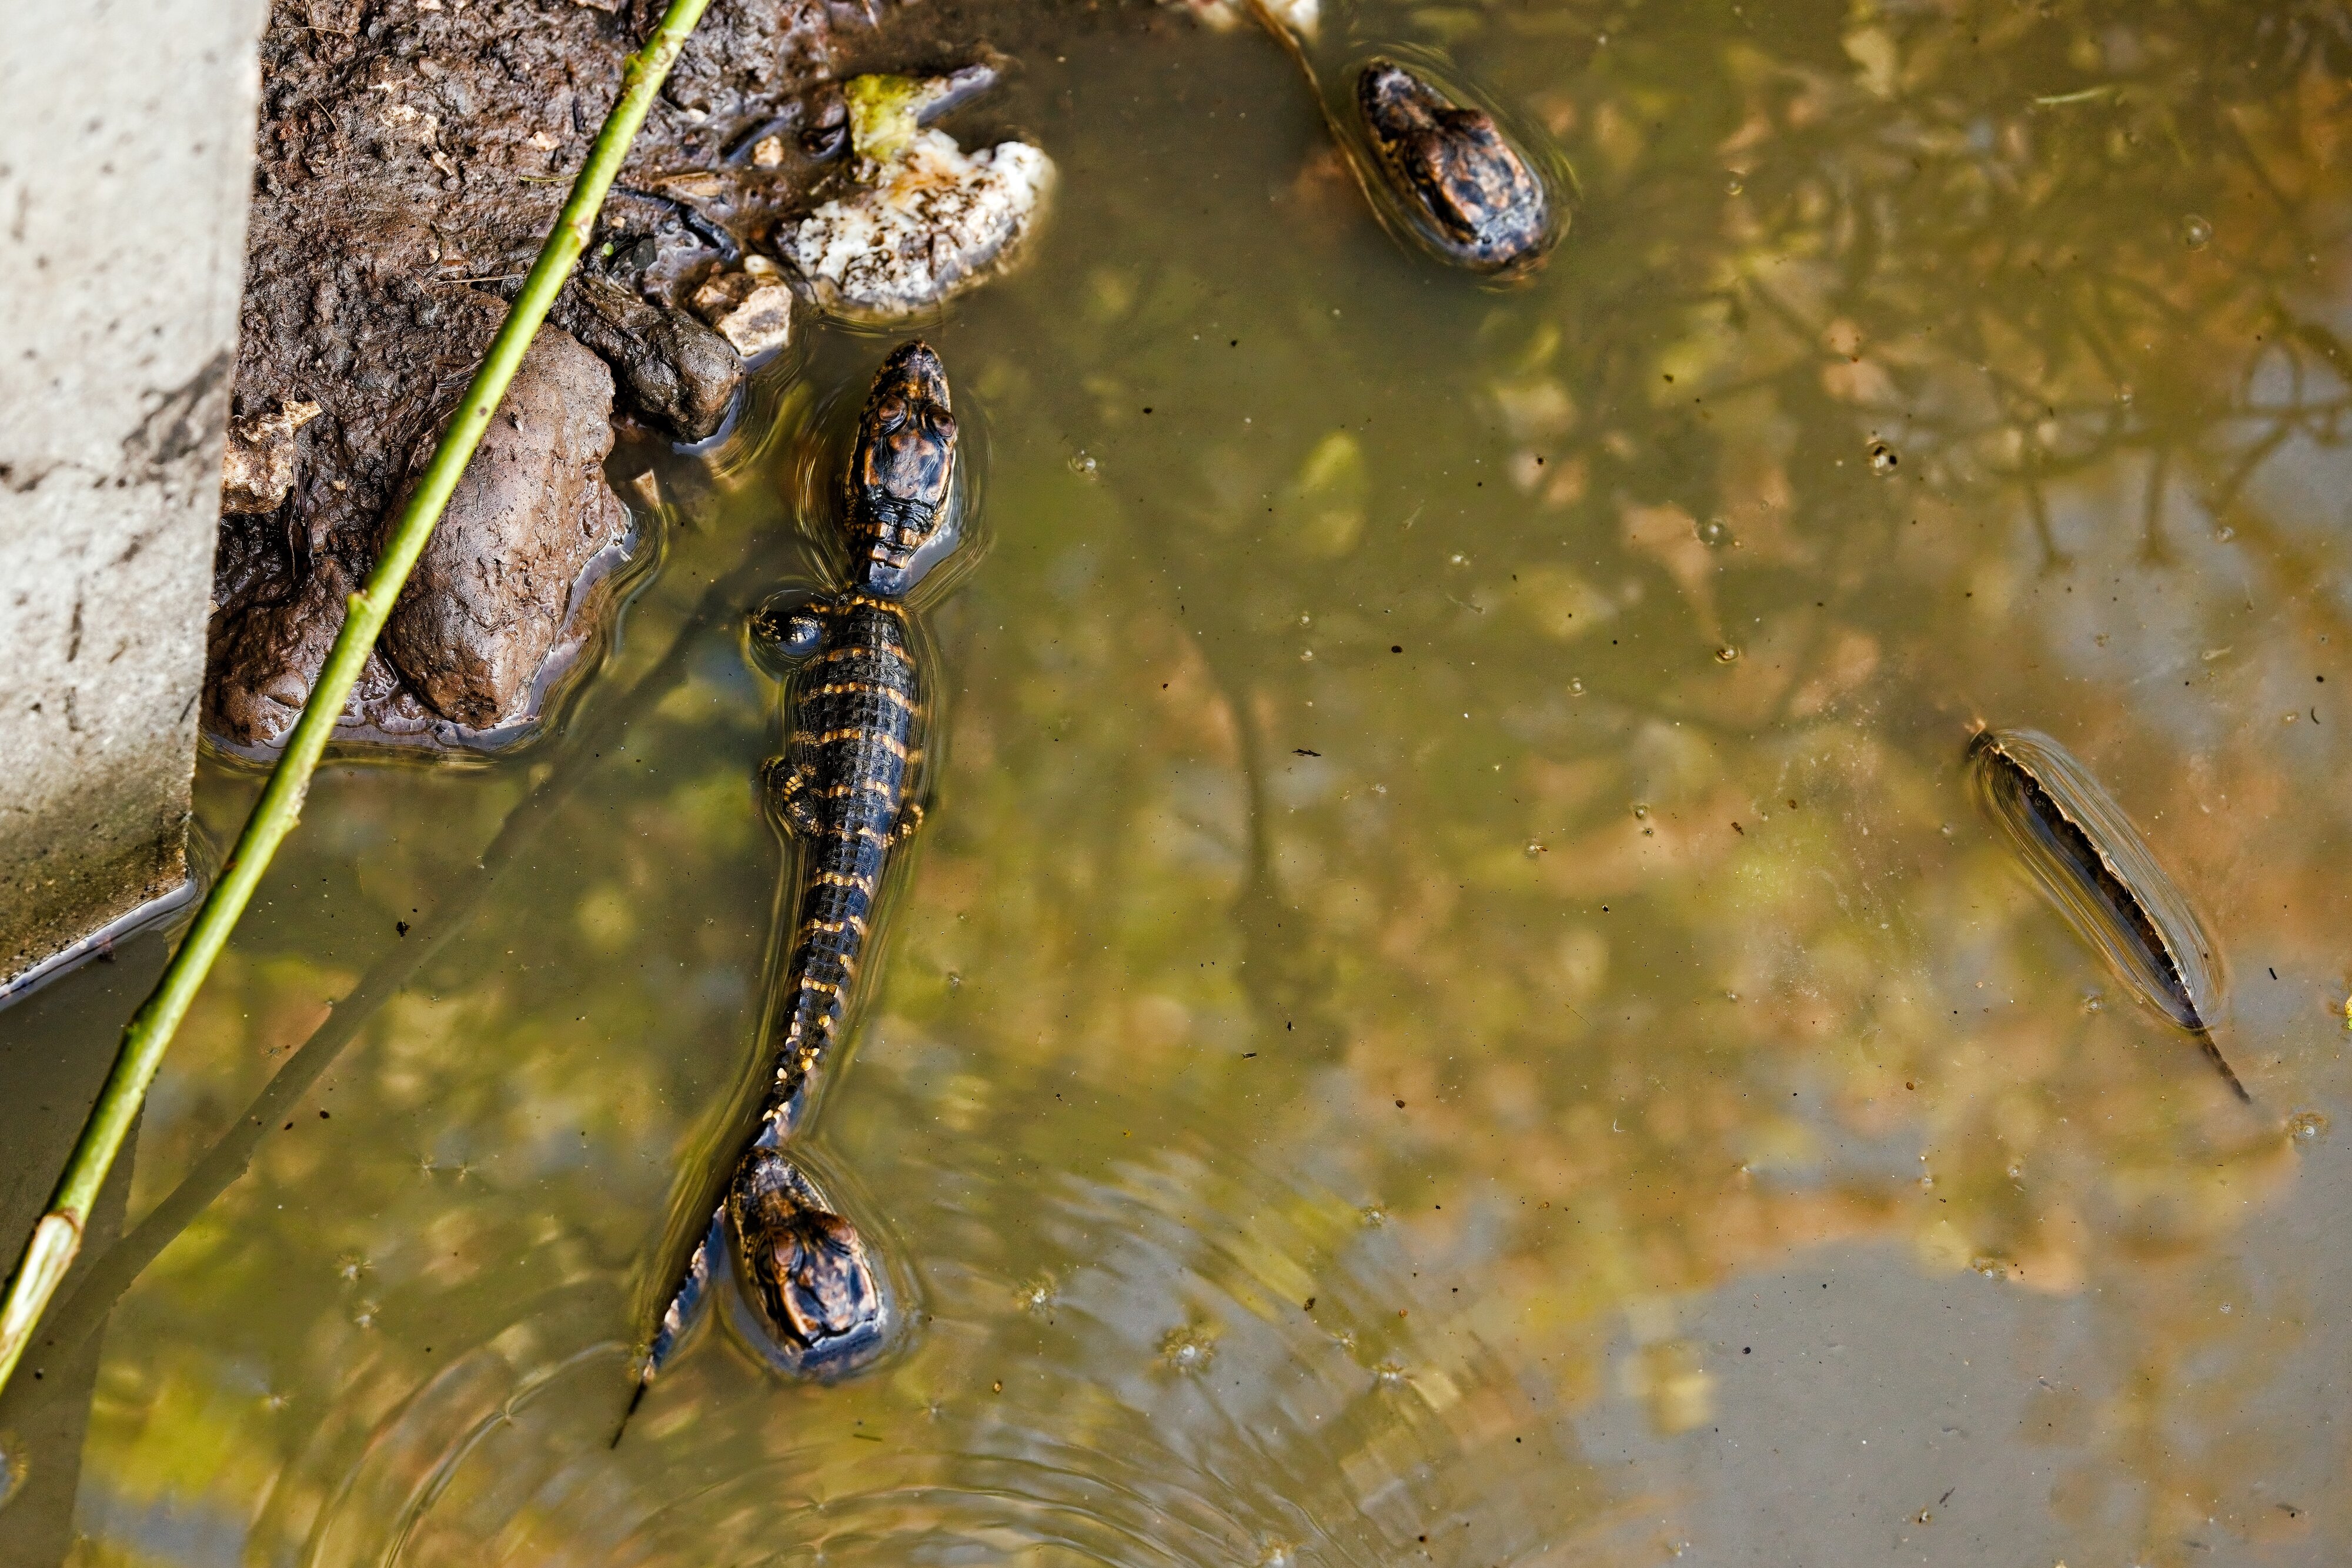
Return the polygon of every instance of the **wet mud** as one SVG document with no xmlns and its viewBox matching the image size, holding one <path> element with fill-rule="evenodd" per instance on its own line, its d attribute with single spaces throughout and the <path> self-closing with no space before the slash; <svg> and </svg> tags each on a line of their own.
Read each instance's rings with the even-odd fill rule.
<svg viewBox="0 0 2352 1568">
<path fill-rule="evenodd" d="M 210 642 L 205 729 L 221 750 L 265 758 L 284 742 L 387 526 L 492 336 L 617 93 L 624 57 L 659 16 L 651 0 L 552 5 L 523 0 L 279 0 L 262 46 L 264 96 Z M 863 68 L 921 67 L 971 52 L 974 25 L 954 6 L 869 8 L 808 0 L 748 0 L 715 8 L 690 41 L 644 128 L 577 277 L 542 329 L 533 359 L 347 706 L 338 738 L 351 743 L 481 751 L 530 736 L 610 631 L 626 564 L 646 551 L 602 470 L 617 431 L 659 442 L 700 442 L 724 426 L 752 355 L 781 340 L 782 302 L 754 248 L 782 218 L 814 208 L 845 161 L 840 79 Z"/>
</svg>

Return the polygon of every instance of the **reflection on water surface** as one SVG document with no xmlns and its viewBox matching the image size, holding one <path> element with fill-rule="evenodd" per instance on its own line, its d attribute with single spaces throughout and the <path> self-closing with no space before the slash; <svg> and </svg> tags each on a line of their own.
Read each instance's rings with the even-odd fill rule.
<svg viewBox="0 0 2352 1568">
<path fill-rule="evenodd" d="M 1580 184 L 1568 240 L 1530 285 L 1496 292 L 1402 251 L 1375 227 L 1279 53 L 1171 12 L 1003 16 L 992 38 L 1024 66 L 995 113 L 1038 136 L 1066 173 L 1035 265 L 925 329 L 958 378 L 992 548 L 936 614 L 948 747 L 861 1049 L 823 1120 L 824 1168 L 915 1278 L 911 1343 L 872 1375 L 831 1387 L 785 1386 L 714 1342 L 670 1372 L 609 1452 L 678 1176 L 729 1135 L 719 1109 L 747 1073 L 780 855 L 751 796 L 778 710 L 727 614 L 690 620 L 713 579 L 749 560 L 734 609 L 818 571 L 781 497 L 824 398 L 863 384 L 877 345 L 832 330 L 709 467 L 657 461 L 668 553 L 570 738 L 485 773 L 335 772 L 187 1030 L 142 1127 L 125 1245 L 370 965 L 448 937 L 253 1143 L 252 1162 L 129 1287 L 107 1324 L 74 1512 L 76 1563 L 2334 1563 L 2352 1539 L 2334 1387 L 2352 1340 L 2352 1260 L 2326 1240 L 2344 1203 L 2347 793 L 2347 197 L 2352 35 L 2334 5 L 1545 4 L 1332 8 L 1318 59 L 1423 47 L 1556 143 Z M 1962 751 L 1979 723 L 2045 730 L 2098 775 L 2210 927 L 2229 971 L 2217 1036 L 2254 1099 L 2248 1109 L 2047 908 L 1965 793 Z M 576 770 L 452 936 L 436 923 L 518 800 Z M 103 1042 L 130 1002 L 91 973 L 38 1027 Z M 204 816 L 224 831 L 252 785 L 209 773 Z"/>
</svg>

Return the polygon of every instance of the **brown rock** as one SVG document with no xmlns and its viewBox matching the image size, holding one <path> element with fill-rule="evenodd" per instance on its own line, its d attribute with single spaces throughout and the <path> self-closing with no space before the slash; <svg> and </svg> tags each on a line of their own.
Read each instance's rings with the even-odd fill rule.
<svg viewBox="0 0 2352 1568">
<path fill-rule="evenodd" d="M 276 751 L 289 737 L 345 617 L 352 584 L 336 558 L 326 556 L 283 598 L 256 600 L 214 619 L 208 656 L 212 674 L 207 688 L 206 727 L 217 742 L 256 758 Z M 345 713 L 373 713 L 399 695 L 397 680 L 377 653 L 369 657 Z"/>
<path fill-rule="evenodd" d="M 630 289 L 604 277 L 583 273 L 561 296 L 552 319 L 611 365 L 628 406 L 676 440 L 689 443 L 706 440 L 721 427 L 744 374 L 741 357 L 719 332 L 682 310 L 650 304 Z"/>
<path fill-rule="evenodd" d="M 623 540 L 627 515 L 604 479 L 602 464 L 613 446 L 614 378 L 604 361 L 559 328 L 541 329 L 389 619 L 382 646 L 384 658 L 425 705 L 443 718 L 473 729 L 488 729 L 530 716 L 534 683 L 563 628 L 576 587 L 594 556 Z M 411 463 L 412 480 L 429 459 L 438 432 L 421 439 Z"/>
</svg>

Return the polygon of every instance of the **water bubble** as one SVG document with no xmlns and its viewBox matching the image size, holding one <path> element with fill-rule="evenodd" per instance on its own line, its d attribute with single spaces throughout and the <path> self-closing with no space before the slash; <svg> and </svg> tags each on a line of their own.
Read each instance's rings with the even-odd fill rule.
<svg viewBox="0 0 2352 1568">
<path fill-rule="evenodd" d="M 1530 841 L 1525 847 L 1525 852 L 1529 858 L 1536 858 L 1545 852 L 1546 847 L 1541 841 Z"/>
<path fill-rule="evenodd" d="M 1465 554 L 1455 553 L 1449 557 L 1450 564 L 1459 567 L 1468 564 L 1468 559 Z"/>
<path fill-rule="evenodd" d="M 2134 402 L 2136 393 L 2132 385 L 2126 383 L 2117 387 L 2116 397 L 2119 402 L 2128 405 Z"/>
<path fill-rule="evenodd" d="M 1068 466 L 1073 473 L 1082 477 L 1092 478 L 1097 476 L 1098 469 L 1097 459 L 1082 450 L 1074 454 L 1068 461 Z"/>
<path fill-rule="evenodd" d="M 1930 1190 L 1936 1186 L 1936 1179 L 1932 1174 L 1923 1174 L 1918 1179 L 1918 1186 L 1924 1190 Z"/>
<path fill-rule="evenodd" d="M 1367 1228 L 1377 1228 L 1387 1225 L 1389 1218 L 1387 1211 L 1380 1205 L 1368 1205 L 1360 1210 L 1360 1219 Z"/>
<path fill-rule="evenodd" d="M 1296 1568 L 1297 1561 L 1296 1549 L 1290 1542 L 1276 1539 L 1266 1542 L 1255 1562 L 1255 1568 Z"/>
<path fill-rule="evenodd" d="M 2007 1176 L 2013 1181 L 2021 1180 L 2024 1174 L 2024 1168 L 2021 1161 L 2011 1160 L 2005 1168 Z"/>
<path fill-rule="evenodd" d="M 1585 691 L 1584 684 L 1581 679 L 1573 677 L 1568 682 L 1567 690 L 1571 696 L 1581 696 Z"/>
<path fill-rule="evenodd" d="M 1884 443 L 1873 443 L 1869 449 L 1868 457 L 1870 467 L 1874 473 L 1883 476 L 1892 475 L 1898 466 L 1899 459 L 1895 451 Z"/>
<path fill-rule="evenodd" d="M 1714 656 L 1717 663 L 1727 664 L 1736 662 L 1739 655 L 1738 648 L 1727 643 L 1717 650 Z"/>
<path fill-rule="evenodd" d="M 1645 803 L 1636 801 L 1632 808 L 1632 813 L 1636 820 L 1646 820 L 1649 815 L 1649 806 Z"/>
<path fill-rule="evenodd" d="M 1014 1292 L 1015 1304 L 1032 1315 L 1043 1316 L 1049 1312 L 1056 1300 L 1055 1282 L 1050 1275 L 1041 1275 L 1035 1279 L 1020 1286 Z"/>
<path fill-rule="evenodd" d="M 1732 532 L 1727 523 L 1722 517 L 1710 517 L 1697 524 L 1696 532 L 1701 542 L 1710 547 L 1721 548 L 1733 542 Z"/>
<path fill-rule="evenodd" d="M 1740 194 L 1744 188 L 1743 181 L 1737 173 L 1727 178 L 1726 186 L 1727 193 L 1735 196 Z"/>
<path fill-rule="evenodd" d="M 2227 1301 L 2219 1304 L 2219 1312 L 2225 1316 L 2232 1313 L 2232 1304 Z"/>
<path fill-rule="evenodd" d="M 2305 1111 L 2291 1116 L 2286 1123 L 2286 1129 L 2291 1138 L 2297 1143 L 2307 1144 L 2314 1143 L 2329 1130 L 2329 1119 L 2324 1114 L 2315 1111 Z"/>
<path fill-rule="evenodd" d="M 1160 1357 L 1164 1365 L 1180 1374 L 1204 1370 L 1214 1357 L 1215 1337 L 1205 1329 L 1189 1325 L 1169 1331 L 1160 1342 Z"/>
<path fill-rule="evenodd" d="M 2212 225 L 2200 215 L 2192 214 L 2186 217 L 2181 225 L 2181 236 L 2184 244 L 2191 250 L 2203 249 L 2213 237 Z"/>
<path fill-rule="evenodd" d="M 1980 1255 L 1972 1259 L 1969 1266 L 1971 1270 L 1987 1279 L 2005 1278 L 2009 1271 L 2008 1266 L 2004 1260 L 1990 1255 Z"/>
<path fill-rule="evenodd" d="M 2104 1012 L 2105 1009 L 2105 1000 L 2102 992 L 2093 990 L 2085 994 L 2081 1004 L 2081 1009 L 2084 1014 L 2095 1015 Z"/>
<path fill-rule="evenodd" d="M 373 1300 L 360 1301 L 352 1320 L 358 1328 L 370 1329 L 375 1325 L 381 1311 L 380 1304 Z"/>
<path fill-rule="evenodd" d="M 1401 1363 L 1392 1358 L 1382 1361 L 1375 1365 L 1372 1370 L 1376 1385 L 1382 1387 L 1392 1388 L 1402 1386 L 1406 1383 L 1406 1370 Z"/>
<path fill-rule="evenodd" d="M 1300 657 L 1301 662 L 1312 662 L 1315 656 L 1313 649 L 1306 649 L 1301 651 Z"/>
<path fill-rule="evenodd" d="M 2217 542 L 2229 542 L 2234 538 L 2234 528 L 2226 524 L 2216 528 L 2214 536 Z"/>
</svg>

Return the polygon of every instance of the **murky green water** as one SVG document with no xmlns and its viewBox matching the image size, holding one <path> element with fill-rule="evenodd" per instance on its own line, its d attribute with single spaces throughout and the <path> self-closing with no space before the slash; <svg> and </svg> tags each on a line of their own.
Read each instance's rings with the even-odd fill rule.
<svg viewBox="0 0 2352 1568">
<path fill-rule="evenodd" d="M 1351 7 L 1327 18 L 1322 60 L 1421 45 L 1558 141 L 1582 185 L 1568 240 L 1532 287 L 1496 294 L 1397 250 L 1362 213 L 1286 63 L 1262 38 L 1134 14 L 1006 17 L 992 34 L 1025 68 L 986 115 L 1034 134 L 1063 165 L 1060 205 L 1035 264 L 926 329 L 956 377 L 990 548 L 935 612 L 948 753 L 856 1059 L 825 1107 L 819 1158 L 918 1283 L 918 1327 L 895 1360 L 838 1387 L 785 1386 L 716 1340 L 680 1362 L 608 1452 L 682 1181 L 749 1071 L 781 852 L 753 803 L 778 695 L 742 658 L 737 610 L 816 570 L 785 501 L 829 406 L 862 387 L 882 342 L 822 330 L 712 463 L 655 462 L 667 553 L 568 736 L 487 772 L 332 771 L 183 1036 L 141 1131 L 122 1242 L 37 1352 L 68 1370 L 110 1301 L 81 1449 L 55 1438 L 0 1523 L 75 1564 L 1395 1563 L 2332 1563 L 2352 1544 L 2342 1376 L 2352 1343 L 2347 1036 L 2352 355 L 2352 32 L 2335 5 L 1581 4 Z M 2220 1041 L 2257 1102 L 2252 1113 L 2041 904 L 1962 787 L 1961 751 L 1979 722 L 2046 730 L 2103 778 L 2220 939 L 2230 977 Z M 0 1019 L 24 1055 L 106 1050 L 153 962 L 129 951 Z M 212 770 L 201 811 L 225 835 L 253 784 Z"/>
</svg>

